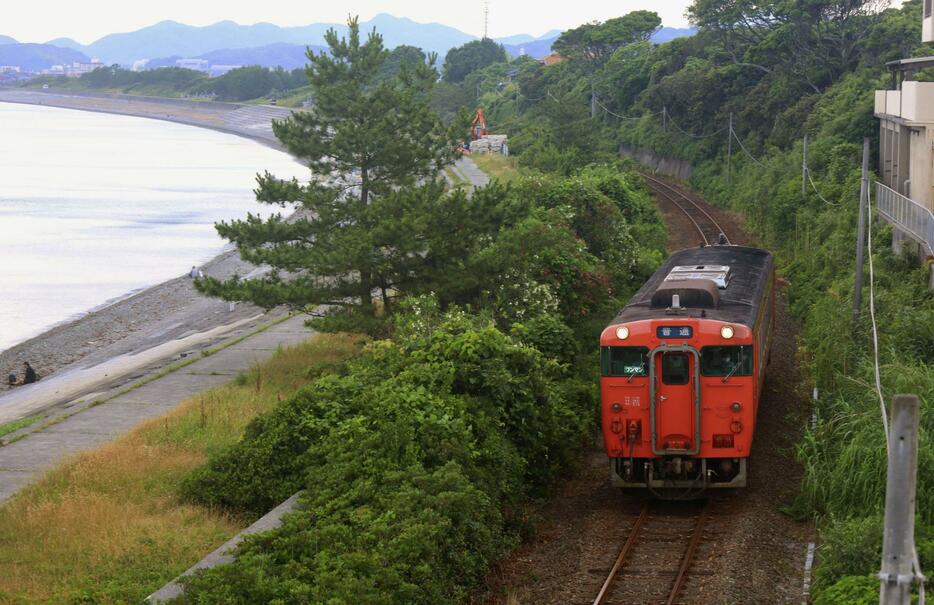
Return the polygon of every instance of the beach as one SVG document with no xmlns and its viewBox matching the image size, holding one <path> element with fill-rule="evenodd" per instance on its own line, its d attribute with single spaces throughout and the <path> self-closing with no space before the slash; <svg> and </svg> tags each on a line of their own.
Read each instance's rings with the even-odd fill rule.
<svg viewBox="0 0 934 605">
<path fill-rule="evenodd" d="M 225 326 L 231 326 L 262 313 L 262 309 L 243 303 L 232 305 L 224 301 L 204 297 L 196 291 L 191 278 L 184 274 L 109 302 L 0 352 L 0 371 L 4 377 L 10 374 L 21 375 L 23 361 L 29 361 L 43 379 L 67 369 L 89 367 L 123 355 L 141 353 L 168 342 Z M 245 137 L 282 150 L 271 130 L 271 120 L 286 118 L 290 111 L 283 108 L 112 95 L 97 95 L 0 89 L 0 102 L 22 103 L 150 118 L 197 126 Z M 242 261 L 236 251 L 229 248 L 200 268 L 209 276 L 227 278 L 235 274 L 242 276 L 257 272 L 257 268 Z M 8 391 L 0 391 L 1 400 Z"/>
</svg>

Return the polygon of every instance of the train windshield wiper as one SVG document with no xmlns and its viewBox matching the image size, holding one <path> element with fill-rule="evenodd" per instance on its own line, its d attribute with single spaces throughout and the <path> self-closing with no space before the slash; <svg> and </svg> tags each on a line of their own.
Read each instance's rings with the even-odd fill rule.
<svg viewBox="0 0 934 605">
<path fill-rule="evenodd" d="M 641 367 L 634 367 L 631 373 L 627 374 L 627 383 L 631 383 L 632 380 L 635 375 L 643 370 L 643 367 L 639 366 Z"/>
<path fill-rule="evenodd" d="M 737 371 L 744 361 L 742 351 L 737 362 L 726 376 L 723 377 L 722 382 L 726 384 L 731 376 Z"/>
</svg>

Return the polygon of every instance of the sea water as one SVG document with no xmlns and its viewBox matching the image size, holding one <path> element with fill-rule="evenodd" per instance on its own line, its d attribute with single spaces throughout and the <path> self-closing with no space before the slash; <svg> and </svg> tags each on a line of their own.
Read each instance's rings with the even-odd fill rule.
<svg viewBox="0 0 934 605">
<path fill-rule="evenodd" d="M 256 202 L 253 192 L 256 173 L 267 170 L 278 176 L 308 180 L 308 171 L 286 154 L 247 139 L 195 127 L 147 119 L 45 107 L 0 103 L 0 351 L 58 324 L 133 291 L 182 275 L 221 252 L 227 243 L 216 234 L 215 222 L 245 217 L 248 212 L 267 214 L 280 209 Z"/>
</svg>

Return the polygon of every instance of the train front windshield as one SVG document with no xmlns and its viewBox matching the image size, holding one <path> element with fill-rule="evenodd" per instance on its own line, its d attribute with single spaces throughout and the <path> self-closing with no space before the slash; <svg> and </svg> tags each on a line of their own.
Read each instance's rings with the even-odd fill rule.
<svg viewBox="0 0 934 605">
<path fill-rule="evenodd" d="M 701 351 L 701 373 L 705 376 L 751 376 L 753 367 L 753 348 L 749 345 L 732 346 L 711 346 L 703 347 Z"/>
<path fill-rule="evenodd" d="M 649 351 L 648 347 L 601 347 L 601 368 L 603 376 L 623 376 L 627 377 L 636 376 L 647 376 L 647 363 Z"/>
</svg>

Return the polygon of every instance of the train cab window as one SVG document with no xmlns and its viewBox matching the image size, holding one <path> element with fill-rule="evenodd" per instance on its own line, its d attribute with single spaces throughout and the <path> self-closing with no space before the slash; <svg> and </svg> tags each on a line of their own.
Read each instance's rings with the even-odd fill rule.
<svg viewBox="0 0 934 605">
<path fill-rule="evenodd" d="M 645 347 L 601 347 L 601 370 L 603 376 L 647 376 L 647 361 L 649 349 Z"/>
<path fill-rule="evenodd" d="M 749 344 L 739 346 L 711 346 L 703 347 L 701 351 L 701 373 L 705 376 L 751 376 L 753 364 L 753 348 Z"/>
<path fill-rule="evenodd" d="M 683 385 L 688 383 L 690 378 L 690 367 L 689 358 L 686 353 L 665 353 L 662 357 L 662 380 L 665 385 Z"/>
</svg>

